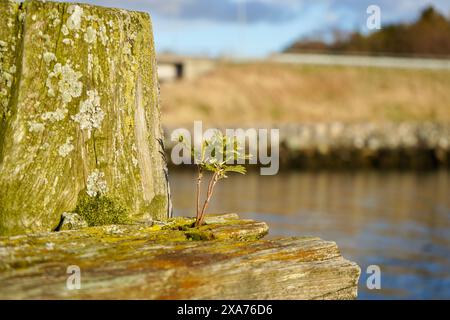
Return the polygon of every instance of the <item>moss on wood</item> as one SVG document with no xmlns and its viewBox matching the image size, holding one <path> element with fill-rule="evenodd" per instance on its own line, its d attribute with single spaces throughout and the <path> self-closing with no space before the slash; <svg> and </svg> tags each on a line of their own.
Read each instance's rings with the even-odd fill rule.
<svg viewBox="0 0 450 320">
<path fill-rule="evenodd" d="M 195 219 L 187 218 L 178 218 L 165 223 L 168 227 L 161 229 L 159 225 L 115 225 L 87 228 L 75 231 L 68 231 L 0 238 L 0 299 L 58 299 L 71 298 L 94 299 L 261 299 L 344 299 L 355 298 L 360 270 L 357 265 L 342 258 L 335 243 L 313 238 L 293 238 L 273 240 L 243 241 L 250 238 L 236 238 L 242 228 L 253 231 L 253 235 L 261 235 L 261 221 L 211 218 L 217 221 L 206 226 L 209 233 L 216 238 L 217 233 L 223 233 L 222 241 L 194 241 L 189 225 Z M 65 286 L 67 279 L 67 268 L 70 264 L 80 266 L 82 274 L 82 290 L 67 290 Z M 226 236 L 220 228 L 224 227 L 229 231 Z M 203 239 L 202 229 L 196 235 Z"/>
<path fill-rule="evenodd" d="M 22 3 L 0 0 L 0 17 L 9 26 L 0 28 L 2 90 L 1 94 L 0 159 L 0 235 L 52 230 L 57 226 L 63 212 L 70 212 L 80 203 L 78 196 L 82 190 L 89 190 L 89 178 L 96 176 L 102 179 L 91 194 L 101 192 L 109 199 L 117 199 L 132 218 L 165 220 L 168 216 L 168 187 L 162 150 L 158 140 L 162 138 L 159 107 L 155 56 L 151 23 L 148 14 L 88 5 L 30 0 Z"/>
<path fill-rule="evenodd" d="M 83 194 L 78 198 L 78 203 L 74 211 L 76 213 L 87 222 L 88 226 L 98 226 L 116 224 L 125 224 L 130 222 L 128 210 L 119 199 L 104 195 L 97 195 L 93 197 Z"/>
</svg>

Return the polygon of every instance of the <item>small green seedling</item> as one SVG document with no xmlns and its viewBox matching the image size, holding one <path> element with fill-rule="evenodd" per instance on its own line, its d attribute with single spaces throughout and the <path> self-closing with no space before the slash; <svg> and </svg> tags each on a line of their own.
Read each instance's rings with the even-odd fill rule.
<svg viewBox="0 0 450 320">
<path fill-rule="evenodd" d="M 218 131 L 209 139 L 204 139 L 199 148 L 189 146 L 196 165 L 198 170 L 196 197 L 196 219 L 195 226 L 200 226 L 204 224 L 205 213 L 212 197 L 217 182 L 228 177 L 228 173 L 235 173 L 246 174 L 246 167 L 235 163 L 244 162 L 252 156 L 245 153 L 245 149 L 241 148 L 236 137 L 231 138 L 222 134 Z M 206 198 L 201 206 L 201 188 L 204 172 L 208 171 L 212 173 L 207 189 Z M 179 141 L 184 143 L 184 138 L 180 136 Z"/>
</svg>

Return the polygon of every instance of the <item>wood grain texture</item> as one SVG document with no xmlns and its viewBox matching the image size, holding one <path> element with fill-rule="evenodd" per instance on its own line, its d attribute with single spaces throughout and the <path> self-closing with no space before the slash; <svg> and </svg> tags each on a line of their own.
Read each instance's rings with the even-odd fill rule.
<svg viewBox="0 0 450 320">
<path fill-rule="evenodd" d="M 9 235 L 30 232 L 50 231 L 58 225 L 62 214 L 76 208 L 80 194 L 89 191 L 89 178 L 98 173 L 92 181 L 94 191 L 99 190 L 124 205 L 132 218 L 165 219 L 168 215 L 169 201 L 162 147 L 158 140 L 162 139 L 155 55 L 150 17 L 145 13 L 70 3 L 45 2 L 30 0 L 20 4 L 12 1 L 0 0 L 0 15 L 5 24 L 0 27 L 1 62 L 0 115 L 0 234 Z"/>
<path fill-rule="evenodd" d="M 354 299 L 357 294 L 357 286 L 360 270 L 356 264 L 343 258 L 334 242 L 324 241 L 318 238 L 289 238 L 274 240 L 253 240 L 267 234 L 267 225 L 256 221 L 227 219 L 221 221 L 214 218 L 205 227 L 211 236 L 221 233 L 220 240 L 202 241 L 189 241 L 189 229 L 179 230 L 180 221 L 167 224 L 161 231 L 152 226 L 112 226 L 82 229 L 84 230 L 0 238 L 0 299 Z M 66 270 L 69 265 L 78 265 L 81 270 L 81 290 L 70 290 L 66 288 L 67 275 Z M 242 228 L 248 231 L 244 236 L 241 232 Z"/>
</svg>

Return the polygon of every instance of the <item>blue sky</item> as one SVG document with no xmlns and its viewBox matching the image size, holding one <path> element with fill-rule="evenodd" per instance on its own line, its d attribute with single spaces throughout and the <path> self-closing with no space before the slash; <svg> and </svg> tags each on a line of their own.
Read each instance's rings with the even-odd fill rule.
<svg viewBox="0 0 450 320">
<path fill-rule="evenodd" d="M 381 6 L 382 24 L 401 21 L 411 21 L 417 17 L 421 9 L 431 4 L 437 9 L 448 16 L 450 12 L 450 0 L 283 0 L 130 0 L 126 1 L 114 0 L 81 0 L 75 1 L 150 12 L 153 22 L 156 46 L 159 52 L 168 51 L 183 54 L 219 56 L 262 57 L 282 49 L 299 37 L 315 35 L 328 36 L 332 30 L 360 30 L 366 32 L 365 27 L 367 17 L 366 8 L 373 4 Z"/>
</svg>

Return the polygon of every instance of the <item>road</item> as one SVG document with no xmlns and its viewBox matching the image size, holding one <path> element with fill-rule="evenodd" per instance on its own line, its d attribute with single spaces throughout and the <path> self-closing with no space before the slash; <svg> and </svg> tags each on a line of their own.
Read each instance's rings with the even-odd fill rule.
<svg viewBox="0 0 450 320">
<path fill-rule="evenodd" d="M 446 70 L 450 70 L 450 59 L 436 59 L 414 58 L 384 57 L 359 56 L 357 55 L 342 55 L 320 54 L 278 54 L 270 57 L 268 60 L 272 62 L 284 63 L 303 64 L 328 65 L 338 65 L 349 66 L 370 67 L 393 68 L 414 69 L 425 69 Z"/>
</svg>

